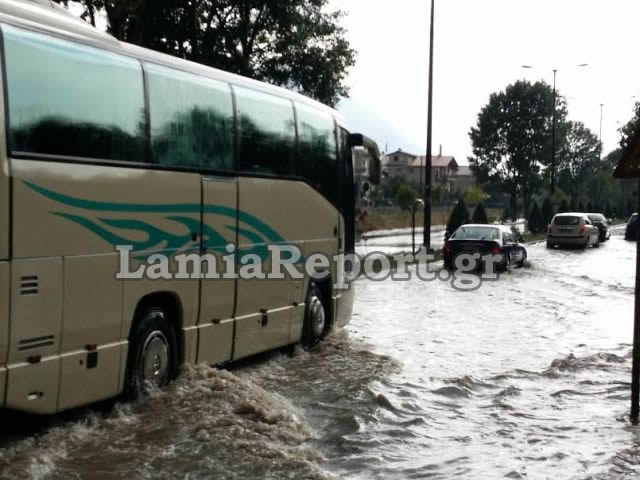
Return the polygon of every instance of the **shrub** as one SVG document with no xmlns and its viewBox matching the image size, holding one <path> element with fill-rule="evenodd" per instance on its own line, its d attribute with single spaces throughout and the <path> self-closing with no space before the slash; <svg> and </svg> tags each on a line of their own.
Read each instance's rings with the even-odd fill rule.
<svg viewBox="0 0 640 480">
<path fill-rule="evenodd" d="M 399 187 L 396 195 L 396 199 L 399 205 L 402 210 L 411 210 L 414 206 L 416 202 L 417 198 L 417 193 L 415 189 L 411 186 L 407 184 L 404 184 Z"/>
<path fill-rule="evenodd" d="M 615 214 L 612 207 L 608 204 L 607 205 L 604 211 L 606 212 L 604 214 L 607 219 L 615 217 Z"/>
<path fill-rule="evenodd" d="M 569 206 L 566 201 L 567 200 L 563 200 L 558 210 L 558 213 L 565 213 L 570 211 Z"/>
<path fill-rule="evenodd" d="M 463 198 L 460 198 L 451 213 L 449 220 L 447 224 L 447 230 L 448 234 L 452 234 L 456 230 L 463 224 L 469 223 L 469 219 L 470 215 Z"/>
<path fill-rule="evenodd" d="M 537 234 L 542 232 L 544 228 L 544 220 L 540 209 L 537 202 L 535 200 L 532 207 L 530 211 L 528 220 L 530 233 Z"/>
<path fill-rule="evenodd" d="M 576 199 L 572 199 L 569 207 L 571 212 L 574 212 L 578 210 L 578 205 Z"/>
<path fill-rule="evenodd" d="M 541 211 L 542 215 L 543 223 L 543 227 L 546 228 L 546 225 L 550 224 L 553 217 L 555 213 L 554 208 L 549 198 L 546 198 L 543 203 Z"/>
<path fill-rule="evenodd" d="M 472 219 L 472 222 L 478 224 L 488 224 L 489 222 L 487 214 L 484 206 L 482 202 L 480 202 L 475 209 Z"/>
</svg>

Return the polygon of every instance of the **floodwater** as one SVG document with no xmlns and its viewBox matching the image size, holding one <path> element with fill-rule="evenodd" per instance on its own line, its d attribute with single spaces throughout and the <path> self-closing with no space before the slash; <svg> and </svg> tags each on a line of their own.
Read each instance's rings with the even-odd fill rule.
<svg viewBox="0 0 640 480">
<path fill-rule="evenodd" d="M 189 367 L 167 392 L 158 392 L 141 404 L 118 405 L 107 414 L 90 408 L 44 420 L 3 414 L 0 444 L 0 477 L 15 479 L 131 478 L 310 479 L 525 478 L 600 479 L 637 478 L 640 473 L 640 431 L 629 426 L 627 419 L 631 357 L 635 244 L 623 241 L 618 230 L 611 240 L 598 249 L 548 251 L 542 243 L 528 247 L 530 267 L 513 271 L 473 292 L 459 292 L 447 281 L 359 281 L 355 312 L 351 324 L 311 351 L 278 352 L 260 356 L 223 371 L 204 366 Z"/>
</svg>

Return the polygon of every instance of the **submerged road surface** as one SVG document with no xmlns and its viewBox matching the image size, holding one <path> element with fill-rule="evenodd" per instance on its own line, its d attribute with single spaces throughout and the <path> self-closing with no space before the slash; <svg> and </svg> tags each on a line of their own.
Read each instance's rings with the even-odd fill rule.
<svg viewBox="0 0 640 480">
<path fill-rule="evenodd" d="M 356 308 L 351 324 L 308 353 L 297 350 L 293 356 L 275 352 L 220 371 L 206 366 L 189 367 L 167 392 L 159 392 L 142 404 L 120 405 L 107 414 L 87 409 L 44 420 L 5 414 L 0 419 L 0 478 L 104 478 L 113 479 L 146 478 L 294 479 L 307 478 L 400 479 L 423 478 L 637 478 L 640 473 L 640 432 L 627 424 L 633 305 L 635 244 L 624 241 L 618 233 L 599 249 L 548 251 L 543 244 L 529 246 L 530 267 L 513 271 L 473 292 L 460 292 L 444 281 L 359 282 Z"/>
</svg>

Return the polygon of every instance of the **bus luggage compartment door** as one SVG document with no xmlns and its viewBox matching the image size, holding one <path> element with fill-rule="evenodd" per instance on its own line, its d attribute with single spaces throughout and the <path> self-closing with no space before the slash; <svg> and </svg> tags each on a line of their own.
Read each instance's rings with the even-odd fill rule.
<svg viewBox="0 0 640 480">
<path fill-rule="evenodd" d="M 12 261 L 11 319 L 6 407 L 33 413 L 46 414 L 55 413 L 57 409 L 60 365 L 59 355 L 62 320 L 62 259 L 58 257 L 44 259 L 16 260 Z"/>
</svg>

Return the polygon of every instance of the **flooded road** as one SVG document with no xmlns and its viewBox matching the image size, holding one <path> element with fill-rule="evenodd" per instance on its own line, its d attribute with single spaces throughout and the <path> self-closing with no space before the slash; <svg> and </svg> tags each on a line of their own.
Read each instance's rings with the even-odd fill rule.
<svg viewBox="0 0 640 480">
<path fill-rule="evenodd" d="M 350 325 L 307 354 L 298 349 L 292 354 L 277 351 L 220 371 L 206 366 L 189 367 L 167 392 L 159 392 L 141 405 L 117 405 L 109 414 L 87 409 L 46 420 L 3 415 L 0 445 L 0 478 L 110 478 L 322 479 L 327 478 L 378 479 L 445 478 L 636 478 L 640 473 L 640 433 L 625 422 L 629 404 L 635 245 L 624 241 L 618 231 L 601 249 L 548 251 L 542 243 L 528 247 L 530 267 L 514 271 L 472 292 L 457 292 L 448 281 L 359 282 L 355 312 Z"/>
</svg>

